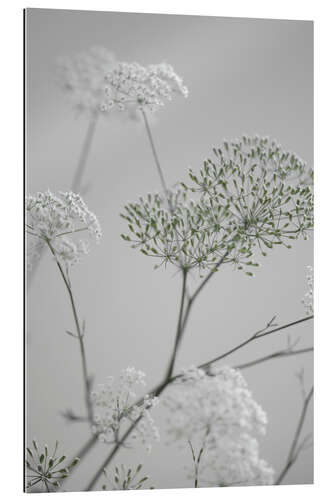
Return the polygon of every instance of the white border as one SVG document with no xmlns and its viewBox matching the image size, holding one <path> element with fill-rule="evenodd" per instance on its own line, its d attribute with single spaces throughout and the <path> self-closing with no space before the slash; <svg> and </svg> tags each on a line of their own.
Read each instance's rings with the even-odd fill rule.
<svg viewBox="0 0 333 500">
<path fill-rule="evenodd" d="M 157 490 L 153 492 L 137 492 L 134 499 L 149 498 L 213 498 L 243 498 L 259 500 L 263 498 L 292 498 L 295 494 L 304 499 L 329 498 L 328 491 L 332 490 L 331 482 L 332 468 L 332 376 L 330 372 L 333 348 L 331 326 L 329 315 L 332 302 L 331 280 L 329 274 L 332 267 L 332 248 L 326 239 L 331 239 L 332 217 L 332 157 L 331 153 L 332 107 L 332 19 L 329 1 L 285 0 L 234 0 L 225 2 L 209 0 L 158 0 L 111 0 L 45 1 L 30 1 L 28 7 L 161 13 L 290 19 L 315 20 L 315 125 L 316 219 L 317 224 L 315 245 L 316 287 L 316 346 L 315 449 L 315 486 L 293 486 L 265 488 L 225 489 L 195 490 Z M 2 354 L 1 371 L 1 431 L 2 436 L 0 456 L 1 492 L 5 498 L 22 498 L 22 474 L 22 331 L 22 185 L 22 9 L 27 6 L 24 1 L 3 2 L 1 10 L 1 115 L 1 204 L 1 278 L 1 350 Z M 103 493 L 89 493 L 89 499 L 102 498 Z M 84 493 L 71 493 L 71 499 L 81 498 Z"/>
</svg>

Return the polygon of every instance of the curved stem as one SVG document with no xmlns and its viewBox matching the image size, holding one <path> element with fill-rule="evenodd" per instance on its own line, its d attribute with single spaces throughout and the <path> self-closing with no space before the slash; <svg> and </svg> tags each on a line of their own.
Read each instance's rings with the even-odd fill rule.
<svg viewBox="0 0 333 500">
<path fill-rule="evenodd" d="M 47 239 L 46 242 L 52 254 L 56 260 L 57 266 L 59 270 L 67 290 L 70 300 L 73 315 L 76 328 L 77 335 L 76 336 L 79 342 L 83 376 L 85 387 L 85 398 L 89 421 L 91 424 L 93 421 L 93 413 L 92 406 L 90 398 L 90 379 L 88 375 L 87 363 L 86 359 L 85 348 L 83 338 L 83 333 L 79 322 L 77 310 L 74 298 L 69 280 L 68 280 L 62 267 L 56 256 L 55 252 L 50 242 Z"/>
</svg>

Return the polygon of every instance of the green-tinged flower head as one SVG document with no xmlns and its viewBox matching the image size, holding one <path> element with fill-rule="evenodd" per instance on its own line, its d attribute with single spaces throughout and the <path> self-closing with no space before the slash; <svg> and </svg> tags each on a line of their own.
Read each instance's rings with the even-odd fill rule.
<svg viewBox="0 0 333 500">
<path fill-rule="evenodd" d="M 142 464 L 138 465 L 135 469 L 127 468 L 122 463 L 120 467 L 115 467 L 114 472 L 110 474 L 104 469 L 104 474 L 107 484 L 103 484 L 102 487 L 103 490 L 129 490 L 150 489 L 154 489 L 153 487 L 149 487 L 146 482 L 149 478 L 146 476 L 139 477 L 141 476 L 140 472 L 142 468 Z"/>
<path fill-rule="evenodd" d="M 284 152 L 278 144 L 265 138 L 252 138 L 244 137 L 239 141 L 225 142 L 222 148 L 214 149 L 215 160 L 206 160 L 198 176 L 190 171 L 190 186 L 182 182 L 177 192 L 168 192 L 168 200 L 164 195 L 156 194 L 141 198 L 135 203 L 128 203 L 121 215 L 128 222 L 129 234 L 122 234 L 122 238 L 131 242 L 133 248 L 139 248 L 143 254 L 154 257 L 160 261 L 160 265 L 169 263 L 189 269 L 196 267 L 201 270 L 213 268 L 223 260 L 223 263 L 233 263 L 239 270 L 247 266 L 259 266 L 252 259 L 256 245 L 260 248 L 262 255 L 266 256 L 267 248 L 271 249 L 276 245 L 283 245 L 290 249 L 290 241 L 301 236 L 306 239 L 313 226 L 312 170 L 308 169 L 305 164 L 292 153 Z M 192 193 L 194 199 L 188 199 L 188 193 Z M 252 272 L 245 272 L 251 276 Z"/>
<path fill-rule="evenodd" d="M 233 230 L 227 218 L 224 208 L 213 206 L 209 200 L 189 200 L 185 189 L 181 189 L 175 192 L 169 192 L 167 201 L 164 195 L 156 194 L 148 194 L 146 199 L 140 198 L 138 202 L 126 205 L 125 210 L 121 215 L 128 223 L 129 235 L 122 234 L 123 239 L 132 242 L 132 248 L 139 248 L 144 255 L 153 256 L 160 261 L 160 265 L 169 263 L 189 269 L 196 267 L 203 269 L 214 266 L 222 254 L 226 252 L 227 247 L 231 252 L 233 244 L 231 236 Z"/>
<path fill-rule="evenodd" d="M 244 136 L 241 140 L 225 142 L 221 148 L 213 149 L 215 160 L 206 159 L 198 176 L 191 171 L 189 175 L 193 183 L 191 191 L 200 193 L 203 199 L 212 203 L 215 209 L 220 206 L 226 210 L 235 231 L 234 241 L 240 246 L 245 245 L 249 250 L 258 245 L 263 255 L 266 255 L 266 248 L 272 249 L 274 245 L 283 245 L 289 248 L 290 240 L 303 236 L 306 240 L 313 227 L 313 196 L 311 182 L 312 170 L 307 168 L 305 163 L 292 153 L 283 151 L 280 145 L 266 138 Z"/>
<path fill-rule="evenodd" d="M 69 463 L 65 461 L 67 456 L 63 455 L 57 456 L 58 444 L 58 440 L 56 443 L 52 454 L 49 453 L 48 445 L 46 445 L 40 450 L 37 443 L 34 439 L 32 442 L 32 446 L 26 448 L 26 459 L 25 461 L 26 471 L 25 475 L 26 479 L 26 490 L 28 491 L 37 486 L 42 486 L 45 492 L 56 491 L 60 489 L 60 481 L 68 477 L 73 467 L 75 467 L 79 461 L 79 458 L 76 458 Z"/>
</svg>

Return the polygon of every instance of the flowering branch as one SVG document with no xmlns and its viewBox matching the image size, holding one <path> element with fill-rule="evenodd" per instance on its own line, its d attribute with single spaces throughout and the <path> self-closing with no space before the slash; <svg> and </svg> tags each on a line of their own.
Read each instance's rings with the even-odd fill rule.
<svg viewBox="0 0 333 500">
<path fill-rule="evenodd" d="M 272 324 L 275 318 L 269 321 L 265 328 L 260 330 L 247 339 L 246 341 L 239 344 L 232 349 L 213 359 L 200 365 L 196 368 L 207 368 L 212 364 L 220 360 L 225 358 L 243 347 L 253 341 L 263 337 L 269 335 L 312 319 L 314 316 L 307 316 L 307 317 L 294 321 L 268 331 L 266 331 Z M 94 476 L 88 485 L 85 491 L 89 491 L 92 489 L 103 472 L 103 468 L 107 467 L 118 451 L 139 422 L 141 417 L 131 425 L 114 447 Z M 168 385 L 183 375 L 179 374 L 174 376 L 165 377 L 162 382 L 154 388 L 148 393 L 157 397 L 163 392 Z M 138 406 L 143 403 L 141 398 L 134 404 Z M 83 456 L 81 451 L 80 457 Z"/>
<path fill-rule="evenodd" d="M 303 427 L 309 404 L 313 396 L 314 390 L 313 385 L 307 396 L 305 397 L 300 417 L 296 430 L 288 456 L 286 464 L 282 470 L 275 484 L 280 485 L 289 470 L 293 465 L 296 461 L 301 451 L 303 450 L 306 443 L 307 439 L 304 440 L 299 444 L 300 435 Z"/>
</svg>

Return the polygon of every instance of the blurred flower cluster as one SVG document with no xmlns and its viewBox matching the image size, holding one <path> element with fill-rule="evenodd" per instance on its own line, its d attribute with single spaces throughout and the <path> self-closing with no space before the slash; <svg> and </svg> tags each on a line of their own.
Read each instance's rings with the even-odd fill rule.
<svg viewBox="0 0 333 500">
<path fill-rule="evenodd" d="M 307 266 L 307 273 L 306 277 L 308 290 L 307 291 L 302 301 L 303 304 L 305 308 L 307 316 L 308 315 L 313 315 L 314 313 L 314 271 L 312 266 Z"/>
<path fill-rule="evenodd" d="M 182 80 L 175 72 L 171 65 L 164 63 L 144 67 L 136 63 L 130 63 L 120 62 L 106 77 L 107 84 L 106 91 L 107 99 L 103 106 L 106 111 L 116 105 L 118 109 L 124 110 L 129 106 L 134 106 L 138 108 L 154 111 L 164 105 L 165 101 L 171 101 L 173 94 L 179 94 L 184 97 L 188 97 L 188 90 L 184 85 Z"/>
<path fill-rule="evenodd" d="M 170 387 L 163 400 L 164 404 L 167 408 L 170 416 L 167 422 L 169 435 L 171 442 L 179 442 L 184 445 L 188 442 L 197 448 L 203 449 L 200 467 L 200 478 L 207 483 L 211 480 L 225 486 L 243 484 L 270 484 L 273 479 L 273 471 L 265 462 L 259 458 L 257 436 L 265 434 L 267 422 L 266 415 L 260 406 L 254 400 L 245 380 L 239 371 L 228 367 L 224 367 L 209 374 L 200 369 L 192 368 L 184 372 Z"/>
<path fill-rule="evenodd" d="M 40 451 L 36 441 L 33 440 L 31 448 L 27 447 L 25 464 L 26 468 L 26 488 L 29 490 L 40 485 L 44 487 L 46 492 L 59 490 L 60 486 L 60 481 L 68 477 L 72 468 L 79 462 L 79 458 L 75 458 L 71 463 L 65 463 L 66 455 L 57 456 L 58 442 L 56 442 L 53 452 L 50 455 L 48 447 L 46 444 Z"/>
<path fill-rule="evenodd" d="M 285 151 L 275 142 L 264 138 L 244 136 L 240 141 L 224 142 L 223 148 L 213 149 L 216 160 L 206 159 L 198 176 L 189 171 L 190 185 L 181 182 L 181 188 L 174 193 L 168 192 L 168 200 L 159 194 L 151 195 L 134 203 L 128 203 L 122 216 L 128 223 L 130 234 L 122 234 L 123 239 L 131 242 L 134 248 L 139 248 L 143 254 L 161 258 L 163 263 L 170 263 L 203 269 L 214 266 L 224 255 L 224 262 L 233 262 L 238 269 L 242 269 L 246 266 L 259 266 L 251 258 L 257 245 L 265 257 L 267 249 L 280 245 L 290 248 L 290 241 L 301 236 L 306 239 L 313 226 L 313 196 L 311 183 L 304 183 L 304 179 L 309 179 L 311 173 L 304 163 L 293 154 Z M 187 200 L 190 191 L 196 199 Z"/>
<path fill-rule="evenodd" d="M 75 109 L 79 112 L 86 112 L 90 114 L 95 114 L 100 112 L 105 96 L 105 76 L 116 67 L 117 62 L 112 52 L 103 47 L 91 47 L 91 48 L 84 52 L 79 53 L 71 57 L 64 57 L 59 59 L 58 68 L 58 80 L 61 87 L 69 97 Z"/>
<path fill-rule="evenodd" d="M 127 442 L 140 443 L 144 445 L 149 452 L 151 448 L 151 441 L 159 440 L 159 433 L 157 428 L 151 415 L 151 409 L 155 407 L 158 402 L 158 398 L 145 395 L 139 405 L 133 401 L 136 396 L 135 387 L 145 386 L 145 374 L 141 371 L 137 370 L 131 366 L 122 371 L 118 380 L 116 380 L 112 377 L 108 377 L 107 383 L 98 385 L 95 391 L 91 394 L 91 398 L 94 409 L 94 424 L 92 430 L 94 434 L 98 434 L 100 441 L 108 443 L 117 443 L 119 440 L 119 433 L 123 426 L 139 421 Z"/>
<path fill-rule="evenodd" d="M 103 484 L 102 489 L 105 490 L 130 490 L 149 489 L 153 489 L 153 487 L 148 487 L 145 483 L 149 478 L 146 476 L 144 476 L 139 479 L 139 474 L 142 468 L 142 464 L 138 465 L 136 469 L 126 468 L 122 463 L 120 467 L 115 467 L 113 474 L 109 474 L 105 469 L 104 471 L 104 475 L 107 481 L 107 484 Z"/>
<path fill-rule="evenodd" d="M 72 192 L 59 192 L 55 194 L 49 191 L 37 193 L 35 196 L 29 195 L 26 200 L 26 211 L 27 245 L 28 267 L 32 266 L 34 260 L 38 257 L 40 252 L 45 245 L 49 245 L 57 259 L 66 265 L 71 265 L 77 262 L 81 256 L 88 252 L 88 240 L 76 239 L 77 233 L 86 232 L 97 242 L 101 239 L 101 230 L 100 225 L 95 215 L 90 211 L 85 203 L 79 195 Z"/>
</svg>

